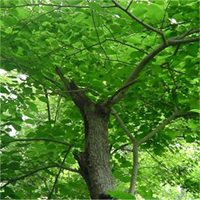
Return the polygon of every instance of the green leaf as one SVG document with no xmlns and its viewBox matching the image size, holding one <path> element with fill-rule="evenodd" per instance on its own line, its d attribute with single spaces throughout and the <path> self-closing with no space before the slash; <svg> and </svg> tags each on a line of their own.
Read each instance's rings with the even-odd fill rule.
<svg viewBox="0 0 200 200">
<path fill-rule="evenodd" d="M 2 93 L 9 93 L 9 91 L 2 85 L 1 84 L 0 91 Z"/>
<path fill-rule="evenodd" d="M 155 4 L 150 4 L 148 7 L 148 12 L 146 14 L 148 17 L 151 23 L 152 24 L 156 23 L 162 20 L 163 19 L 164 11 L 162 8 L 162 6 Z"/>
<path fill-rule="evenodd" d="M 146 4 L 142 2 L 143 3 L 137 4 L 135 6 L 133 12 L 134 15 L 138 17 L 144 16 L 144 15 L 148 10 L 148 8 Z"/>
<path fill-rule="evenodd" d="M 1 139 L 2 143 L 10 143 L 15 140 L 14 139 L 14 138 L 10 136 L 7 134 L 2 136 L 1 135 Z"/>
<path fill-rule="evenodd" d="M 5 193 L 9 196 L 14 195 L 16 193 L 9 187 L 5 187 L 4 189 Z"/>
<path fill-rule="evenodd" d="M 114 198 L 123 199 L 135 199 L 135 196 L 132 195 L 128 193 L 120 191 L 113 190 L 109 190 L 111 191 L 108 191 L 108 194 Z"/>
<path fill-rule="evenodd" d="M 167 135 L 172 139 L 176 138 L 176 132 L 171 130 L 167 130 Z"/>
<path fill-rule="evenodd" d="M 45 97 L 41 96 L 40 98 L 39 96 L 39 100 L 45 103 L 48 103 L 48 99 Z"/>
<path fill-rule="evenodd" d="M 12 125 L 16 131 L 21 131 L 21 126 L 15 123 L 12 123 Z"/>
<path fill-rule="evenodd" d="M 114 24 L 109 27 L 113 30 L 114 33 L 121 33 L 122 31 L 122 26 L 116 25 L 118 24 Z"/>
<path fill-rule="evenodd" d="M 24 88 L 24 93 L 29 94 L 33 93 L 32 92 L 32 88 Z"/>
<path fill-rule="evenodd" d="M 90 8 L 98 11 L 102 9 L 100 5 L 98 3 L 94 2 L 90 2 L 89 5 Z"/>
<path fill-rule="evenodd" d="M 22 156 L 20 155 L 15 154 L 11 156 L 12 160 L 19 161 L 23 160 Z"/>
<path fill-rule="evenodd" d="M 25 116 L 32 118 L 35 116 L 32 114 L 27 110 L 25 110 L 24 113 Z"/>
<path fill-rule="evenodd" d="M 20 166 L 19 162 L 12 162 L 8 165 L 8 169 L 9 168 L 13 170 L 17 170 L 21 167 Z"/>
<path fill-rule="evenodd" d="M 27 102 L 28 105 L 29 103 L 29 108 L 33 111 L 37 113 L 38 112 L 38 108 L 37 107 L 34 103 L 30 102 Z"/>
<path fill-rule="evenodd" d="M 192 136 L 187 136 L 186 138 L 186 142 L 191 143 L 195 141 L 195 138 L 191 137 Z"/>
<path fill-rule="evenodd" d="M 28 124 L 30 124 L 34 125 L 35 123 L 35 121 L 31 119 L 27 119 L 24 121 Z"/>
</svg>

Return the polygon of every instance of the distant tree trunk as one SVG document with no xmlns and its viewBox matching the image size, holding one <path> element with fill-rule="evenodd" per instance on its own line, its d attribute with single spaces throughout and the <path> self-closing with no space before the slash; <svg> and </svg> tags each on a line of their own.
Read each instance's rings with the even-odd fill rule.
<svg viewBox="0 0 200 200">
<path fill-rule="evenodd" d="M 81 112 L 84 119 L 85 131 L 85 151 L 80 153 L 76 158 L 77 158 L 80 167 L 80 171 L 83 177 L 87 184 L 89 191 L 91 199 L 99 199 L 101 196 L 106 195 L 108 190 L 112 190 L 114 188 L 113 179 L 110 163 L 109 145 L 108 140 L 108 132 L 109 112 L 105 112 L 100 106 L 89 101 L 84 107 Z"/>
</svg>

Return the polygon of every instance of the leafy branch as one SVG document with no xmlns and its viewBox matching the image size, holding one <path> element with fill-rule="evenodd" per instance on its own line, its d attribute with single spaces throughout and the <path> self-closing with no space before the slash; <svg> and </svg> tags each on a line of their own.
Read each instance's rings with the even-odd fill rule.
<svg viewBox="0 0 200 200">
<path fill-rule="evenodd" d="M 166 38 L 162 31 L 161 31 L 158 29 L 157 29 L 141 20 L 134 15 L 130 12 L 128 11 L 129 10 L 124 8 L 114 0 L 112 0 L 116 7 L 117 7 L 121 10 L 123 11 L 128 15 L 134 20 L 149 30 L 150 30 L 157 33 L 157 34 L 161 35 L 162 38 L 164 43 L 166 44 Z"/>
<path fill-rule="evenodd" d="M 51 113 L 50 106 L 48 93 L 46 88 L 44 88 L 45 98 L 46 96 L 47 102 L 46 101 L 47 108 L 48 120 L 51 121 Z"/>
<path fill-rule="evenodd" d="M 136 139 L 130 132 L 127 128 L 122 120 L 114 108 L 112 106 L 111 111 L 111 112 L 114 116 L 122 128 L 125 133 L 129 138 L 131 141 L 133 145 L 133 164 L 130 186 L 129 192 L 130 194 L 134 194 L 135 192 L 136 181 L 137 177 L 138 167 L 138 144 Z M 123 145 L 123 147 L 125 146 L 127 145 Z"/>
<path fill-rule="evenodd" d="M 90 9 L 90 6 L 84 5 L 70 5 L 54 4 L 48 4 L 40 2 L 42 3 L 38 4 L 33 4 L 35 3 L 31 4 L 16 5 L 10 6 L 1 6 L 0 8 L 11 8 L 26 7 L 33 7 L 38 6 L 38 7 L 42 6 L 55 7 L 71 8 L 85 8 Z M 101 8 L 115 8 L 115 5 L 102 5 Z"/>
<path fill-rule="evenodd" d="M 161 130 L 173 120 L 180 117 L 185 117 L 189 116 L 198 115 L 198 113 L 194 112 L 180 113 L 182 112 L 175 112 L 167 118 L 156 128 L 140 140 L 137 143 L 139 147 L 142 143 L 143 143 L 150 139 L 151 138 Z"/>
<path fill-rule="evenodd" d="M 164 43 L 160 45 L 156 48 L 144 58 L 132 72 L 129 76 L 125 82 L 125 83 L 120 89 L 119 88 L 120 92 L 119 91 L 108 105 L 112 105 L 119 102 L 125 94 L 126 90 L 127 89 L 121 90 L 121 88 L 123 88 L 127 84 L 135 80 L 139 75 L 142 71 L 146 65 L 147 64 L 158 54 L 166 48 L 172 46 L 183 44 L 186 44 L 199 41 L 200 39 L 200 37 L 192 37 L 194 38 L 182 39 L 182 40 L 180 39 L 172 38 L 168 40 L 167 40 L 166 44 Z M 191 34 L 199 32 L 197 31 L 199 30 L 195 30 L 188 33 L 187 34 L 187 35 Z"/>
<path fill-rule="evenodd" d="M 79 173 L 79 171 L 74 169 L 72 169 L 68 167 L 62 166 L 64 165 L 52 164 L 54 165 L 50 165 L 43 167 L 41 167 L 26 174 L 18 177 L 7 180 L 7 181 L 7 183 L 6 183 L 0 187 L 0 189 L 4 188 L 5 187 L 9 184 L 17 181 L 20 180 L 24 179 L 31 176 L 40 171 L 42 171 L 46 169 L 58 167 L 67 170 L 72 172 Z M 2 181 L 6 181 L 6 180 L 0 180 Z"/>
<path fill-rule="evenodd" d="M 66 142 L 53 139 L 45 138 L 33 138 L 31 139 L 13 139 L 15 140 L 11 141 L 11 143 L 14 142 L 30 142 L 41 141 L 45 141 L 57 143 L 69 146 L 70 144 Z"/>
<path fill-rule="evenodd" d="M 58 179 L 61 173 L 63 168 L 61 166 L 55 178 L 53 186 L 48 196 L 48 199 L 51 199 L 51 197 L 55 189 L 56 185 L 58 181 Z M 68 150 L 66 152 L 61 165 L 65 165 L 64 164 L 69 153 L 72 147 L 73 146 L 69 146 Z"/>
</svg>

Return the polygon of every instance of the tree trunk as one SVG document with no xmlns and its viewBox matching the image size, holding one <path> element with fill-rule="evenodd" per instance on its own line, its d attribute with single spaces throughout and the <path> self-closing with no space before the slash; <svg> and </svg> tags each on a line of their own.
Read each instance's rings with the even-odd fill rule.
<svg viewBox="0 0 200 200">
<path fill-rule="evenodd" d="M 81 174 L 86 182 L 89 190 L 90 196 L 93 199 L 97 199 L 101 198 L 101 196 L 105 198 L 108 190 L 112 190 L 114 187 L 113 180 L 110 163 L 109 145 L 108 140 L 108 131 L 109 113 L 105 111 L 98 105 L 91 102 L 86 104 L 81 112 L 84 119 L 85 131 L 85 151 L 81 153 L 76 157 L 78 161 L 80 169 Z"/>
</svg>

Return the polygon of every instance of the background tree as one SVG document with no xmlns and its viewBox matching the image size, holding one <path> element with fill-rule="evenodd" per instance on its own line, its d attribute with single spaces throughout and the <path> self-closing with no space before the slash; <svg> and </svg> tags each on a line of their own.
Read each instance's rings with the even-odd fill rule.
<svg viewBox="0 0 200 200">
<path fill-rule="evenodd" d="M 1 98 L 2 106 L 1 110 L 2 144 L 2 174 L 1 178 L 2 198 L 66 198 L 90 198 L 94 199 L 115 197 L 120 198 L 159 198 L 164 185 L 168 187 L 176 185 L 183 190 L 182 195 L 198 196 L 199 180 L 197 149 L 198 137 L 198 93 L 197 89 L 198 81 L 198 43 L 199 39 L 198 16 L 198 1 L 170 1 L 165 0 L 139 1 L 88 1 L 31 0 L 27 1 L 23 0 L 10 1 L 2 0 L 1 5 L 2 12 L 1 21 L 2 30 L 1 35 L 1 61 L 6 77 L 2 77 Z M 175 152 L 183 156 L 177 158 Z"/>
</svg>

